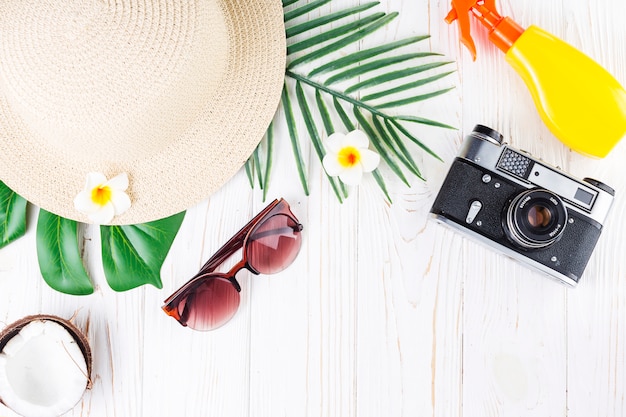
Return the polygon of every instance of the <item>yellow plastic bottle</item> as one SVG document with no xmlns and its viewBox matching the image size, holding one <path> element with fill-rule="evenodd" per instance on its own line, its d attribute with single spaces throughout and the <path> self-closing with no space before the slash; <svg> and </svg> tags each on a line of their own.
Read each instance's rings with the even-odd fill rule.
<svg viewBox="0 0 626 417">
<path fill-rule="evenodd" d="M 541 118 L 554 135 L 573 150 L 589 156 L 604 157 L 626 134 L 626 91 L 612 75 L 597 63 L 577 49 L 536 26 L 530 26 L 525 30 L 510 18 L 500 16 L 495 9 L 495 0 L 452 0 L 453 9 L 445 19 L 449 24 L 457 18 L 461 31 L 461 41 L 468 47 L 474 59 L 476 55 L 475 47 L 469 32 L 469 16 L 466 12 L 472 12 L 489 31 L 489 39 L 504 52 L 507 62 L 520 74 L 531 94 Z"/>
</svg>

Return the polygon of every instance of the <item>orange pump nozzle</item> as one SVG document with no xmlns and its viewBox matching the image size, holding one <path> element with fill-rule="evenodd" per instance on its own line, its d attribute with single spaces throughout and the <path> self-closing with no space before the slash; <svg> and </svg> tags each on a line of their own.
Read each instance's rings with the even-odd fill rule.
<svg viewBox="0 0 626 417">
<path fill-rule="evenodd" d="M 473 40 L 471 36 L 469 15 L 470 11 L 489 31 L 489 40 L 495 44 L 501 51 L 506 52 L 517 39 L 525 30 L 509 17 L 502 17 L 495 8 L 495 0 L 451 0 L 452 9 L 444 19 L 449 24 L 457 20 L 459 28 L 461 42 L 467 47 L 471 54 L 474 61 L 476 58 L 476 48 Z"/>
</svg>

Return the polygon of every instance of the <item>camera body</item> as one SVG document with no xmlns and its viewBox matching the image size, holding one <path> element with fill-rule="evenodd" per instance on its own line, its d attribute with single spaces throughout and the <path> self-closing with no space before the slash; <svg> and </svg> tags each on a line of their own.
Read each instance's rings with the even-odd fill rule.
<svg viewBox="0 0 626 417">
<path fill-rule="evenodd" d="M 595 247 L 614 199 L 614 190 L 601 182 L 588 178 L 579 180 L 554 167 L 550 166 L 526 153 L 504 144 L 502 134 L 483 125 L 477 125 L 466 138 L 459 154 L 454 161 L 430 211 L 430 216 L 436 220 L 478 240 L 522 263 L 545 273 L 570 286 L 577 284 Z"/>
</svg>

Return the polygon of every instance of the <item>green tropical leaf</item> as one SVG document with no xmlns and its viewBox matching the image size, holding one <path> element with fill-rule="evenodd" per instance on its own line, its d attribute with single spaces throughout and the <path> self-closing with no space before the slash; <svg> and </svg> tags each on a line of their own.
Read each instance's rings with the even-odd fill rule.
<svg viewBox="0 0 626 417">
<path fill-rule="evenodd" d="M 355 67 L 335 75 L 327 79 L 324 84 L 328 86 L 335 83 L 358 77 L 367 73 L 396 64 L 417 58 L 421 58 L 429 56 L 438 56 L 442 55 L 430 52 L 421 52 L 419 53 L 406 54 L 382 59 Z"/>
<path fill-rule="evenodd" d="M 362 101 L 345 94 L 344 93 L 333 89 L 316 82 L 300 74 L 288 70 L 286 73 L 287 76 L 308 85 L 309 86 L 321 91 L 341 100 L 361 108 L 373 114 L 379 115 L 383 117 L 389 117 L 382 112 L 379 111 L 374 107 L 362 102 Z"/>
<path fill-rule="evenodd" d="M 25 234 L 26 230 L 26 213 L 27 201 L 8 187 L 4 183 L 0 181 L 0 248 L 2 248 Z"/>
<path fill-rule="evenodd" d="M 337 99 L 337 97 L 333 97 L 333 103 L 336 110 L 345 127 L 348 132 L 351 131 L 355 130 L 355 126 L 354 125 L 341 105 Z"/>
<path fill-rule="evenodd" d="M 104 271 L 109 286 L 116 291 L 125 291 L 146 284 L 151 284 L 160 289 L 162 285 L 160 271 L 164 261 L 183 220 L 185 212 L 181 212 L 170 217 L 148 223 L 120 226 L 101 226 L 102 255 Z"/>
<path fill-rule="evenodd" d="M 380 12 L 359 20 L 352 22 L 310 38 L 294 44 L 287 47 L 287 56 L 314 46 L 319 45 L 330 40 L 343 36 L 347 33 L 352 32 L 362 27 L 378 20 L 385 16 L 385 13 Z M 321 50 L 326 51 L 323 47 Z"/>
<path fill-rule="evenodd" d="M 383 109 L 393 107 L 397 107 L 402 106 L 413 103 L 426 100 L 443 94 L 455 88 L 453 87 L 435 91 L 430 93 L 419 95 L 397 100 L 384 103 L 377 105 L 378 109 Z"/>
<path fill-rule="evenodd" d="M 289 38 L 298 35 L 325 25 L 342 19 L 351 15 L 359 13 L 364 11 L 379 4 L 379 2 L 371 2 L 362 5 L 343 10 L 308 21 L 286 29 L 286 37 Z"/>
<path fill-rule="evenodd" d="M 324 73 L 330 72 L 356 64 L 371 58 L 380 56 L 385 53 L 429 38 L 429 36 L 418 36 L 415 37 L 404 39 L 368 49 L 356 52 L 323 65 L 313 70 L 309 74 L 310 77 Z"/>
<path fill-rule="evenodd" d="M 453 71 L 449 71 L 430 77 L 422 79 L 401 85 L 393 88 L 368 95 L 362 97 L 362 100 L 366 102 L 380 98 L 389 95 L 417 88 L 435 81 L 453 73 Z"/>
<path fill-rule="evenodd" d="M 389 195 L 386 185 L 382 176 L 379 171 L 379 169 L 375 169 L 375 170 L 371 172 L 376 181 L 379 186 L 380 187 L 389 203 L 393 203 L 391 198 Z"/>
<path fill-rule="evenodd" d="M 263 139 L 252 154 L 245 163 L 245 171 L 251 188 L 255 188 L 255 182 L 254 177 L 256 176 L 260 187 L 263 191 L 263 201 L 266 200 L 269 182 L 271 174 L 271 170 L 273 162 L 273 149 L 274 143 L 273 120 L 269 126 Z M 262 155 L 262 148 L 265 148 L 264 156 L 265 160 L 265 164 L 263 164 Z"/>
<path fill-rule="evenodd" d="M 253 153 L 252 157 L 254 162 L 254 165 L 256 168 L 257 177 L 260 189 L 264 189 L 263 173 L 262 173 L 260 160 L 259 153 L 260 151 L 258 146 Z"/>
<path fill-rule="evenodd" d="M 41 209 L 40 209 L 37 226 L 36 240 L 38 261 L 41 273 L 46 283 L 52 288 L 63 293 L 75 295 L 85 295 L 93 293 L 94 288 L 82 262 L 78 239 L 78 222 L 66 219 Z"/>
<path fill-rule="evenodd" d="M 335 129 L 333 124 L 327 107 L 322 98 L 320 90 L 315 90 L 316 102 L 327 136 L 329 136 L 335 132 Z"/>
<path fill-rule="evenodd" d="M 432 126 L 455 130 L 458 129 L 449 125 L 428 119 L 416 116 L 397 116 L 393 119 L 398 120 L 406 121 Z"/>
<path fill-rule="evenodd" d="M 309 140 L 319 159 L 323 160 L 325 152 L 322 141 L 323 132 L 329 135 L 336 131 L 332 120 L 339 118 L 347 131 L 353 131 L 357 124 L 370 138 L 371 145 L 380 155 L 382 160 L 401 181 L 410 186 L 403 168 L 423 180 L 420 170 L 407 144 L 412 141 L 423 151 L 440 160 L 432 150 L 410 133 L 403 123 L 416 123 L 439 128 L 452 128 L 446 124 L 411 114 L 392 114 L 387 112 L 446 93 L 450 88 L 424 89 L 453 72 L 439 70 L 451 61 L 432 61 L 439 53 L 405 50 L 410 46 L 430 37 L 426 35 L 401 39 L 355 52 L 335 59 L 327 59 L 330 54 L 352 47 L 358 50 L 360 41 L 387 25 L 397 17 L 398 12 L 384 13 L 374 11 L 375 1 L 318 16 L 309 20 L 298 18 L 324 5 L 326 0 L 313 1 L 285 11 L 286 35 L 290 38 L 315 31 L 312 35 L 289 45 L 285 77 L 294 80 L 293 84 L 285 82 L 282 97 L 282 107 L 298 172 L 305 194 L 308 195 L 307 171 L 300 147 L 301 140 Z M 327 177 L 340 202 L 348 196 L 345 184 L 333 177 Z M 355 83 L 343 92 L 335 86 L 373 72 L 377 75 Z M 378 169 L 373 171 L 373 176 L 387 199 L 391 202 L 383 176 Z M 309 105 L 306 89 L 314 90 L 315 105 Z M 306 131 L 298 133 L 297 117 L 303 121 Z M 248 166 L 260 170 L 259 157 Z M 344 109 L 344 105 L 351 106 L 353 115 L 349 116 Z M 313 66 L 304 73 L 300 70 L 305 64 Z M 295 95 L 298 105 L 295 109 L 290 101 Z M 295 4 L 294 0 L 284 0 L 282 5 Z M 410 61 L 416 61 L 407 68 L 399 67 Z M 434 71 L 430 76 L 422 77 L 425 71 Z M 251 180 L 254 173 L 248 168 L 248 175 Z M 330 107 L 325 104 L 329 98 L 333 102 Z M 381 104 L 377 101 L 384 97 L 388 98 Z M 326 79 L 313 79 L 324 74 Z M 269 149 L 265 160 L 272 157 Z M 262 182 L 267 189 L 268 178 Z M 361 98 L 361 91 L 366 89 L 366 94 Z M 352 21 L 342 20 L 351 17 Z M 330 25 L 341 20 L 337 25 Z"/>
<path fill-rule="evenodd" d="M 331 118 L 326 105 L 324 102 L 320 91 L 316 89 L 316 101 L 320 115 L 321 116 L 326 134 L 328 136 L 332 135 L 335 131 Z M 348 198 L 348 193 L 347 189 L 345 185 L 342 181 L 338 180 L 339 186 L 340 189 L 344 198 Z M 340 197 L 339 199 L 341 202 L 342 200 Z"/>
<path fill-rule="evenodd" d="M 313 61 L 334 52 L 342 49 L 362 39 L 372 33 L 383 27 L 396 17 L 399 13 L 391 13 L 362 28 L 356 32 L 349 35 L 336 42 L 325 46 L 299 58 L 291 62 L 286 68 L 291 69 L 301 64 Z"/>
<path fill-rule="evenodd" d="M 380 155 L 381 157 L 392 170 L 406 185 L 410 187 L 410 184 L 400 168 L 391 157 L 378 139 L 378 137 L 375 131 L 359 109 L 355 105 L 354 109 L 354 113 L 361 127 L 370 139 L 370 141 Z"/>
<path fill-rule="evenodd" d="M 408 170 L 421 179 L 423 179 L 415 162 L 406 148 L 401 141 L 393 141 L 391 132 L 388 132 L 380 121 L 378 117 L 373 117 L 372 122 L 375 129 L 379 136 L 383 141 L 387 148 L 391 150 L 398 160 L 403 163 Z"/>
<path fill-rule="evenodd" d="M 349 94 L 365 88 L 367 88 L 403 78 L 443 66 L 452 63 L 451 61 L 446 61 L 444 62 L 438 62 L 430 63 L 415 67 L 408 68 L 391 72 L 365 80 L 358 83 L 346 89 L 345 93 Z"/>
<path fill-rule="evenodd" d="M 246 174 L 251 188 L 254 188 L 254 171 L 255 169 L 254 165 L 254 161 L 252 157 L 250 157 L 246 162 L 244 165 Z"/>
<path fill-rule="evenodd" d="M 284 13 L 284 21 L 287 22 L 294 19 L 298 17 L 306 14 L 330 2 L 332 0 L 318 0 L 313 2 L 292 10 Z M 292 4 L 296 2 L 291 2 L 288 4 Z M 286 7 L 285 3 L 282 4 Z"/>
<path fill-rule="evenodd" d="M 316 127 L 310 110 L 308 105 L 300 82 L 296 82 L 296 95 L 304 120 L 314 148 L 320 161 L 323 161 L 326 152 L 323 145 L 319 134 Z M 333 190 L 341 203 L 342 201 L 342 196 L 341 194 L 335 178 L 331 177 L 325 172 Z"/>
<path fill-rule="evenodd" d="M 442 162 L 444 161 L 433 151 L 409 132 L 398 122 L 396 120 L 390 119 L 390 121 L 402 134 L 421 148 L 429 154 Z"/>
<path fill-rule="evenodd" d="M 267 193 L 269 186 L 268 186 L 271 174 L 271 170 L 273 162 L 273 151 L 274 139 L 273 122 L 271 122 L 266 134 L 266 138 L 265 142 L 267 147 L 265 169 L 263 179 L 263 183 L 266 185 L 263 190 L 263 202 L 266 202 Z"/>
<path fill-rule="evenodd" d="M 296 129 L 296 124 L 291 103 L 286 84 L 285 84 L 283 89 L 282 98 L 283 107 L 287 123 L 288 130 L 292 145 L 292 148 L 296 162 L 300 179 L 306 196 L 310 195 L 309 194 L 307 177 L 305 171 L 303 159 L 301 153 L 300 146 Z"/>
</svg>

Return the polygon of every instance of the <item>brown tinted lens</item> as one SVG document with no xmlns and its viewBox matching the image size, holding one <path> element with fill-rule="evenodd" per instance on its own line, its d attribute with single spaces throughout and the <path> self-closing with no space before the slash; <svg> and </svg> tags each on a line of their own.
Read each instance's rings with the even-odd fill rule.
<svg viewBox="0 0 626 417">
<path fill-rule="evenodd" d="M 301 227 L 288 216 L 281 214 L 277 214 L 268 219 L 254 229 L 248 238 L 247 251 L 248 263 L 259 272 L 265 274 L 275 273 L 281 271 L 291 264 L 301 248 Z"/>
<path fill-rule="evenodd" d="M 240 295 L 238 291 L 228 279 L 221 277 L 209 277 L 200 284 L 189 291 L 178 303 L 178 310 L 181 318 L 180 322 L 195 330 L 212 330 L 221 326 L 230 320 L 236 312 L 240 303 Z"/>
</svg>

